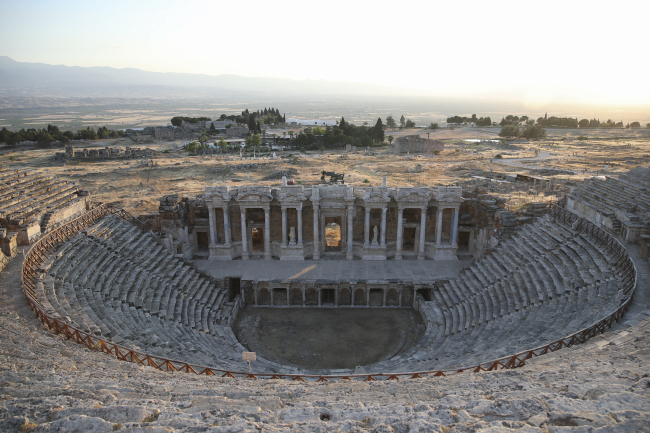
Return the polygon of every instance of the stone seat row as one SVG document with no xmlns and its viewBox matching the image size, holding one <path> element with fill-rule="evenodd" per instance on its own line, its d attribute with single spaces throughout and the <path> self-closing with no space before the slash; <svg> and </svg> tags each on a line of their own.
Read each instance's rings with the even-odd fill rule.
<svg viewBox="0 0 650 433">
<path fill-rule="evenodd" d="M 616 296 L 619 285 L 613 257 L 594 245 L 592 240 L 559 224 L 555 224 L 545 217 L 519 231 L 517 235 L 502 243 L 499 249 L 483 258 L 456 278 L 439 286 L 433 293 L 431 301 L 422 303 L 423 314 L 427 318 L 428 326 L 425 337 L 398 358 L 374 367 L 379 368 L 407 367 L 417 370 L 432 368 L 456 367 L 463 363 L 481 362 L 548 343 L 590 325 L 616 308 Z"/>
<path fill-rule="evenodd" d="M 647 188 L 642 188 L 625 182 L 623 176 L 621 179 L 609 178 L 605 181 L 598 179 L 592 179 L 589 186 L 600 189 L 602 191 L 608 193 L 609 197 L 614 200 L 619 199 L 623 199 L 626 201 L 634 201 L 646 208 L 650 208 L 650 196 L 647 192 Z"/>
<path fill-rule="evenodd" d="M 40 174 L 37 174 L 32 176 L 23 178 L 20 184 L 9 187 L 0 183 L 0 204 L 2 204 L 3 208 L 23 199 L 39 193 L 43 189 L 56 183 L 57 179 L 53 176 L 44 176 Z"/>
<path fill-rule="evenodd" d="M 633 202 L 643 210 L 650 210 L 650 196 L 645 193 L 646 188 L 629 182 L 627 178 L 623 176 L 619 179 L 609 178 L 605 181 L 597 179 L 591 179 L 572 191 L 571 195 L 587 202 L 600 210 L 603 206 L 613 212 L 618 209 L 621 203 Z"/>
<path fill-rule="evenodd" d="M 65 205 L 76 197 L 77 185 L 73 183 L 63 182 L 58 182 L 48 187 L 39 196 L 32 198 L 26 198 L 7 207 L 3 207 L 2 211 L 7 219 L 16 220 L 29 220 L 32 216 L 54 210 Z"/>
<path fill-rule="evenodd" d="M 67 243 L 43 265 L 42 270 L 46 273 L 40 298 L 45 300 L 44 308 L 86 331 L 129 346 L 136 346 L 147 353 L 172 359 L 180 359 L 208 365 L 242 369 L 246 367 L 241 359 L 242 346 L 238 343 L 228 325 L 230 318 L 223 316 L 227 301 L 225 292 L 214 282 L 198 273 L 194 268 L 167 252 L 152 234 L 142 234 L 136 227 L 112 215 L 73 238 Z M 260 360 L 271 371 L 283 371 L 283 366 Z"/>
<path fill-rule="evenodd" d="M 575 190 L 578 196 L 585 197 L 593 202 L 598 203 L 600 199 L 606 207 L 613 211 L 617 210 L 621 203 L 625 203 L 632 202 L 644 210 L 650 209 L 650 200 L 642 196 L 641 191 L 627 187 L 620 187 L 621 183 L 614 179 L 610 179 L 606 181 L 593 179 L 589 182 L 587 182 L 578 189 Z"/>
<path fill-rule="evenodd" d="M 17 186 L 30 181 L 30 179 L 37 179 L 40 177 L 44 176 L 42 173 L 29 171 L 9 169 L 4 169 L 6 170 L 0 171 L 0 192 L 4 195 L 4 190 L 11 190 L 12 187 Z"/>
</svg>

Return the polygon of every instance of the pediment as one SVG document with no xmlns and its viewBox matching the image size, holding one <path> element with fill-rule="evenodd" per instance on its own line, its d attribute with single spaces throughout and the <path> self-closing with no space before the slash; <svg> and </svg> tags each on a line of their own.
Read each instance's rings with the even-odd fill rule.
<svg viewBox="0 0 650 433">
<path fill-rule="evenodd" d="M 244 192 L 237 195 L 236 201 L 241 202 L 270 202 L 273 198 L 270 193 L 255 192 L 251 191 L 249 192 Z"/>
<path fill-rule="evenodd" d="M 419 188 L 415 189 L 400 189 L 395 196 L 395 200 L 398 202 L 427 202 L 431 199 L 431 195 L 427 189 L 422 189 Z"/>
<path fill-rule="evenodd" d="M 459 203 L 463 201 L 462 194 L 462 188 L 458 187 L 440 187 L 438 191 L 436 198 L 437 202 L 455 203 Z"/>
<path fill-rule="evenodd" d="M 366 193 L 364 197 L 363 198 L 364 202 L 377 203 L 386 203 L 390 202 L 390 198 L 387 193 L 383 193 L 375 191 L 367 193 Z"/>
<path fill-rule="evenodd" d="M 306 199 L 303 193 L 291 192 L 283 192 L 278 195 L 278 201 L 283 202 L 301 202 L 305 200 Z"/>
</svg>

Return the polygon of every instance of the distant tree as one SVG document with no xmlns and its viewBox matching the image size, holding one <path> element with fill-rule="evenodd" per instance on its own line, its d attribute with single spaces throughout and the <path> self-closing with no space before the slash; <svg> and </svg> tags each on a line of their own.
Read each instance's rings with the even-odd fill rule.
<svg viewBox="0 0 650 433">
<path fill-rule="evenodd" d="M 390 135 L 387 138 L 390 144 L 392 144 L 392 143 L 394 140 L 394 136 Z"/>
<path fill-rule="evenodd" d="M 385 136 L 383 123 L 380 117 L 378 119 L 374 127 L 375 132 L 374 133 L 374 137 L 376 142 L 381 143 L 384 141 Z"/>
<path fill-rule="evenodd" d="M 540 125 L 529 125 L 521 132 L 521 136 L 528 139 L 536 139 L 534 140 L 540 139 L 546 137 L 546 132 L 544 128 Z"/>
<path fill-rule="evenodd" d="M 201 144 L 202 145 L 206 143 L 208 139 L 208 137 L 204 132 L 198 139 Z"/>
<path fill-rule="evenodd" d="M 406 121 L 404 115 L 401 115 L 400 120 L 400 128 L 405 128 L 405 123 Z"/>
<path fill-rule="evenodd" d="M 74 139 L 74 133 L 71 131 L 67 131 L 63 133 L 63 137 L 64 136 L 70 140 Z"/>
<path fill-rule="evenodd" d="M 341 129 L 345 129 L 346 127 L 346 123 L 344 119 L 344 117 L 342 117 L 339 123 L 339 128 Z"/>
<path fill-rule="evenodd" d="M 396 129 L 397 125 L 392 115 L 388 115 L 386 119 L 386 127 L 390 129 Z"/>
<path fill-rule="evenodd" d="M 521 116 L 520 121 L 522 123 L 526 124 L 528 122 L 529 118 L 528 116 Z"/>
<path fill-rule="evenodd" d="M 257 147 L 261 145 L 262 141 L 261 136 L 257 134 L 254 134 L 246 138 L 245 142 L 246 146 L 251 147 Z"/>
<path fill-rule="evenodd" d="M 585 128 L 590 126 L 590 121 L 587 119 L 582 119 L 578 122 L 578 126 L 581 128 Z"/>
<path fill-rule="evenodd" d="M 428 128 L 429 129 L 434 130 L 439 129 L 439 127 L 438 123 L 431 122 L 431 123 Z"/>
<path fill-rule="evenodd" d="M 214 123 L 211 123 L 210 126 L 210 132 L 216 132 L 216 129 Z"/>
<path fill-rule="evenodd" d="M 36 139 L 37 143 L 41 145 L 44 145 L 49 144 L 54 142 L 56 140 L 49 133 L 44 130 L 37 134 Z"/>
<path fill-rule="evenodd" d="M 414 122 L 412 120 L 408 119 L 409 120 L 406 120 L 405 128 L 414 128 L 416 126 Z"/>
<path fill-rule="evenodd" d="M 316 126 L 316 128 L 314 128 L 314 134 L 317 135 L 323 135 L 324 133 L 324 132 L 321 126 Z"/>
<path fill-rule="evenodd" d="M 634 121 L 636 122 L 631 122 L 630 125 L 631 128 L 637 128 L 641 127 L 641 126 L 640 122 Z"/>
<path fill-rule="evenodd" d="M 501 137 L 508 138 L 517 138 L 519 137 L 521 133 L 518 126 L 504 126 L 499 133 L 500 138 Z"/>
<path fill-rule="evenodd" d="M 649 130 L 650 128 L 650 123 L 647 123 L 646 126 Z"/>
</svg>

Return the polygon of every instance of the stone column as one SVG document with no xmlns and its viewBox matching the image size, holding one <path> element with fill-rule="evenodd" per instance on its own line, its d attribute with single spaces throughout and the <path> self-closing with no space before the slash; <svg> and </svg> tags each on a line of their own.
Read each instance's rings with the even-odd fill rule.
<svg viewBox="0 0 650 433">
<path fill-rule="evenodd" d="M 313 260 L 319 260 L 320 256 L 320 252 L 319 251 L 320 247 L 319 234 L 319 209 L 317 204 L 314 204 L 313 207 L 314 211 L 313 218 L 313 231 L 314 245 Z"/>
<path fill-rule="evenodd" d="M 340 287 L 340 283 L 339 285 L 335 290 L 335 307 L 338 307 L 338 296 Z"/>
<path fill-rule="evenodd" d="M 370 290 L 367 286 L 366 288 L 366 307 L 369 307 L 370 305 Z"/>
<path fill-rule="evenodd" d="M 264 238 L 264 246 L 265 260 L 271 260 L 270 235 L 270 209 L 265 207 L 264 212 L 265 221 Z"/>
<path fill-rule="evenodd" d="M 229 220 L 229 207 L 227 206 L 223 208 L 222 207 L 223 212 L 224 224 L 225 244 L 224 244 L 226 247 L 230 247 L 231 239 L 231 232 Z"/>
<path fill-rule="evenodd" d="M 386 225 L 387 209 L 386 207 L 382 209 L 382 213 L 381 232 L 381 247 L 384 248 L 386 247 Z"/>
<path fill-rule="evenodd" d="M 350 284 L 351 298 L 351 307 L 352 309 L 355 305 L 355 293 L 356 289 L 355 288 L 354 289 L 352 284 Z"/>
<path fill-rule="evenodd" d="M 267 288 L 267 289 L 270 293 L 270 305 L 273 306 L 274 306 L 274 297 L 273 292 L 275 291 L 271 288 Z"/>
<path fill-rule="evenodd" d="M 353 260 L 354 256 L 353 249 L 353 218 L 355 209 L 353 205 L 352 206 L 348 206 L 348 210 L 347 215 L 348 219 L 347 238 L 347 249 L 346 260 Z"/>
<path fill-rule="evenodd" d="M 370 208 L 366 207 L 365 209 L 364 228 L 364 248 L 368 248 L 369 246 L 369 242 L 370 220 Z"/>
<path fill-rule="evenodd" d="M 457 247 L 458 224 L 459 214 L 459 210 L 455 208 L 454 207 L 453 214 L 451 232 L 451 243 L 453 247 Z"/>
<path fill-rule="evenodd" d="M 383 307 L 386 307 L 387 293 L 388 289 L 386 288 L 384 288 L 383 291 Z"/>
<path fill-rule="evenodd" d="M 302 229 L 303 231 L 302 222 L 302 206 L 298 207 L 300 208 L 296 208 L 297 214 L 297 232 L 298 230 L 297 237 L 298 245 L 301 246 L 303 245 L 303 240 L 302 233 L 303 235 Z"/>
<path fill-rule="evenodd" d="M 286 248 L 287 244 L 287 209 L 284 207 L 282 207 L 282 239 L 281 246 Z"/>
<path fill-rule="evenodd" d="M 212 246 L 216 245 L 217 241 L 216 232 L 215 227 L 216 229 L 215 220 L 216 220 L 215 215 L 215 208 L 211 207 L 208 208 L 209 213 L 210 237 L 210 245 Z"/>
<path fill-rule="evenodd" d="M 249 259 L 247 239 L 246 215 L 246 209 L 241 207 L 241 220 L 242 242 L 242 260 L 247 260 Z"/>
<path fill-rule="evenodd" d="M 258 290 L 256 286 L 254 289 L 255 302 L 255 306 L 258 306 Z"/>
<path fill-rule="evenodd" d="M 305 307 L 306 305 L 306 292 L 305 285 L 303 284 L 301 284 L 302 298 L 303 301 L 302 306 Z"/>
<path fill-rule="evenodd" d="M 286 305 L 287 307 L 290 306 L 290 288 L 289 286 L 286 290 Z"/>
<path fill-rule="evenodd" d="M 440 246 L 441 242 L 442 228 L 443 207 L 438 207 L 437 217 L 436 222 L 436 246 Z"/>
<path fill-rule="evenodd" d="M 397 237 L 397 242 L 396 249 L 395 260 L 402 260 L 402 254 L 403 232 L 403 209 L 400 207 L 398 210 Z"/>
<path fill-rule="evenodd" d="M 317 289 L 318 303 L 318 307 L 321 307 L 322 300 L 321 295 L 321 289 L 319 288 Z"/>
<path fill-rule="evenodd" d="M 420 237 L 419 245 L 418 260 L 425 260 L 425 241 L 426 219 L 426 208 L 422 208 L 421 211 Z"/>
</svg>

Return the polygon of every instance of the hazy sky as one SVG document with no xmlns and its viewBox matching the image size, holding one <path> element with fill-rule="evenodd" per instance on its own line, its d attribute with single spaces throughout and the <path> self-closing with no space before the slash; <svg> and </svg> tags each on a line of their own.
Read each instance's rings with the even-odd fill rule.
<svg viewBox="0 0 650 433">
<path fill-rule="evenodd" d="M 650 104 L 649 64 L 648 55 L 650 0 L 608 2 L 567 0 L 561 1 L 443 1 L 320 1 L 170 1 L 162 0 L 60 1 L 0 0 L 3 22 L 0 28 L 0 53 L 19 61 L 85 66 L 133 67 L 151 71 L 260 76 L 302 79 L 348 80 L 412 87 L 440 95 L 461 95 L 483 93 L 490 97 L 517 95 L 532 107 L 561 98 L 583 103 Z"/>
</svg>

